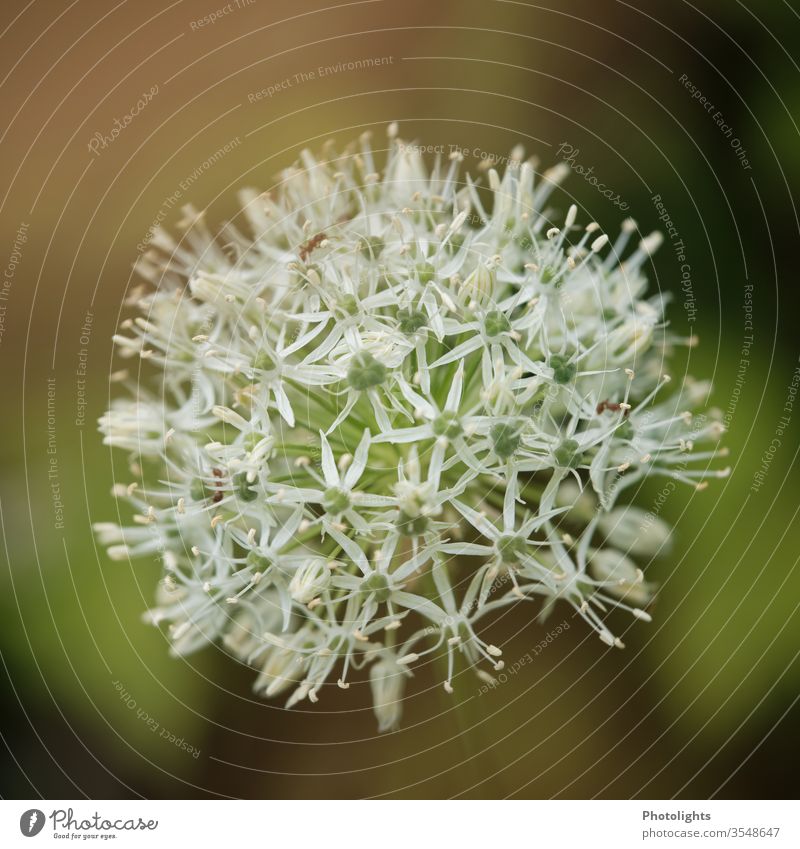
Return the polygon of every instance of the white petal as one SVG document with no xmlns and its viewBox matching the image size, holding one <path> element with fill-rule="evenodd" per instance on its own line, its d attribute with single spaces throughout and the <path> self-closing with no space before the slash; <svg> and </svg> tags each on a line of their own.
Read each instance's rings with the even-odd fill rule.
<svg viewBox="0 0 800 849">
<path fill-rule="evenodd" d="M 449 412 L 457 412 L 459 408 L 462 393 L 464 370 L 463 360 L 459 365 L 450 387 L 445 405 L 445 410 Z"/>
<path fill-rule="evenodd" d="M 483 516 L 456 499 L 451 502 L 462 515 L 478 530 L 488 539 L 495 540 L 500 536 L 499 530 Z"/>
<path fill-rule="evenodd" d="M 366 467 L 370 445 L 371 437 L 369 429 L 365 429 L 359 444 L 355 452 L 353 460 L 344 477 L 344 488 L 351 489 L 360 478 Z"/>
<path fill-rule="evenodd" d="M 449 554 L 469 556 L 488 556 L 492 554 L 494 550 L 492 547 L 471 543 L 447 543 L 439 546 L 438 551 Z"/>
<path fill-rule="evenodd" d="M 483 339 L 478 335 L 475 336 L 458 345 L 448 353 L 444 355 L 435 362 L 429 366 L 431 370 L 443 365 L 461 359 L 474 351 L 478 350 L 483 344 Z"/>
<path fill-rule="evenodd" d="M 365 553 L 356 543 L 344 534 L 334 528 L 329 527 L 328 532 L 340 545 L 349 558 L 353 561 L 364 574 L 368 574 L 370 570 L 368 561 Z"/>
<path fill-rule="evenodd" d="M 288 542 L 293 538 L 302 519 L 303 513 L 303 509 L 299 506 L 286 522 L 276 535 L 271 547 L 279 550 Z"/>
<path fill-rule="evenodd" d="M 295 419 L 291 405 L 283 387 L 279 382 L 273 385 L 273 393 L 278 411 L 289 427 L 294 427 Z"/>
<path fill-rule="evenodd" d="M 401 444 L 415 442 L 425 439 L 435 438 L 430 424 L 415 427 L 389 430 L 378 435 L 372 440 L 375 443 L 380 443 Z"/>
<path fill-rule="evenodd" d="M 339 476 L 332 450 L 324 433 L 320 430 L 321 450 L 321 463 L 325 482 L 328 487 L 339 486 Z"/>
</svg>

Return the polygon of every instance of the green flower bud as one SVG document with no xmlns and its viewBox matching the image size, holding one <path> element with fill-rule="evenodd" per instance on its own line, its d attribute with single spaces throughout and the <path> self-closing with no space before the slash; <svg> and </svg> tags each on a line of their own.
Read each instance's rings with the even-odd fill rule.
<svg viewBox="0 0 800 849">
<path fill-rule="evenodd" d="M 502 562 L 507 565 L 517 565 L 521 562 L 522 558 L 527 552 L 527 542 L 523 537 L 511 535 L 503 535 L 497 541 L 496 546 Z"/>
<path fill-rule="evenodd" d="M 422 312 L 411 309 L 400 309 L 397 314 L 397 318 L 399 322 L 399 329 L 406 335 L 412 335 L 416 333 L 421 329 L 427 326 L 427 316 Z"/>
<path fill-rule="evenodd" d="M 347 380 L 351 387 L 358 391 L 364 391 L 382 384 L 388 379 L 388 369 L 368 352 L 363 351 L 358 353 L 352 358 L 347 375 Z"/>
<path fill-rule="evenodd" d="M 502 459 L 507 459 L 513 455 L 519 448 L 521 441 L 521 432 L 523 423 L 518 420 L 509 422 L 499 423 L 491 428 L 489 436 L 494 448 L 494 452 Z"/>
<path fill-rule="evenodd" d="M 571 382 L 575 377 L 577 370 L 576 364 L 569 362 L 570 358 L 557 354 L 552 354 L 550 358 L 550 365 L 553 369 L 555 382 L 563 385 Z"/>
<path fill-rule="evenodd" d="M 498 310 L 494 310 L 487 313 L 484 320 L 484 326 L 487 336 L 492 337 L 498 336 L 511 330 L 511 325 L 508 319 L 504 313 Z"/>
<path fill-rule="evenodd" d="M 361 582 L 362 591 L 366 594 L 374 594 L 375 598 L 379 603 L 387 601 L 392 594 L 392 590 L 385 575 L 379 572 L 374 572 Z"/>
<path fill-rule="evenodd" d="M 556 464 L 564 468 L 575 468 L 581 465 L 583 461 L 583 456 L 579 449 L 579 445 L 576 440 L 568 438 L 562 441 L 553 453 Z"/>
</svg>

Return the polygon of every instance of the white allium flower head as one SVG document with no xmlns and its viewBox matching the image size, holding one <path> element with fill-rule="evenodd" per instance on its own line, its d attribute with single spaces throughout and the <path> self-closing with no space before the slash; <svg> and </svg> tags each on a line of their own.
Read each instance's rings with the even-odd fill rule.
<svg viewBox="0 0 800 849">
<path fill-rule="evenodd" d="M 124 322 L 115 340 L 121 357 L 144 357 L 155 371 L 152 382 L 128 382 L 129 400 L 117 400 L 99 422 L 105 443 L 129 452 L 132 480 L 113 487 L 136 511 L 130 528 L 101 523 L 95 529 L 114 560 L 159 554 L 166 570 L 149 620 L 166 624 L 175 654 L 187 654 L 215 640 L 259 671 L 255 690 L 269 697 L 288 691 L 288 704 L 319 699 L 324 686 L 369 679 L 380 730 L 398 726 L 406 683 L 415 665 L 440 659 L 445 689 L 453 693 L 459 671 L 503 668 L 502 652 L 485 631 L 488 612 L 528 602 L 544 616 L 561 600 L 609 645 L 622 645 L 604 616 L 615 605 L 646 621 L 654 588 L 641 571 L 671 538 L 663 518 L 617 502 L 650 475 L 703 487 L 716 449 L 695 450 L 720 436 L 719 423 L 686 410 L 705 393 L 693 382 L 668 393 L 661 363 L 678 340 L 665 327 L 663 294 L 647 295 L 643 267 L 660 239 L 653 233 L 627 251 L 637 226 L 628 219 L 613 242 L 593 223 L 580 228 L 575 205 L 559 220 L 545 204 L 568 169 L 559 166 L 541 175 L 516 149 L 503 175 L 488 169 L 489 204 L 474 180 L 459 178 L 460 156 L 427 168 L 417 149 L 398 140 L 392 128 L 385 165 L 380 171 L 366 136 L 340 154 L 330 145 L 321 159 L 306 150 L 271 193 L 243 192 L 241 216 L 213 235 L 195 209 L 186 209 L 186 231 L 178 241 L 159 230 L 138 269 L 150 285 L 130 297 L 141 315 Z"/>
</svg>

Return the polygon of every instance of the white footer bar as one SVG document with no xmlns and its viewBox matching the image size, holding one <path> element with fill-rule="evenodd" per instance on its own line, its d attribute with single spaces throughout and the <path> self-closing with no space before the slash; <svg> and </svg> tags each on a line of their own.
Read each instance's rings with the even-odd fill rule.
<svg viewBox="0 0 800 849">
<path fill-rule="evenodd" d="M 427 849 L 431 847 L 470 847 L 516 849 L 550 846 L 599 849 L 637 846 L 730 847 L 800 847 L 798 804 L 787 801 L 305 801 L 71 801 L 0 801 L 0 847 L 83 843 L 159 847 L 215 847 L 233 849 L 251 845 L 270 847 L 319 845 L 325 849 L 350 849 L 361 844 L 381 849 Z"/>
</svg>

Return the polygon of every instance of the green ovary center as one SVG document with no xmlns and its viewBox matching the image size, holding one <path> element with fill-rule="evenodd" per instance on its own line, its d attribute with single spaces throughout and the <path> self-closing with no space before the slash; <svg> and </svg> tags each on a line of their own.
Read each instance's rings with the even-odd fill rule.
<svg viewBox="0 0 800 849">
<path fill-rule="evenodd" d="M 452 412 L 444 412 L 438 416 L 433 420 L 432 427 L 434 434 L 438 437 L 444 437 L 451 439 L 458 437 L 463 433 L 463 429 L 456 414 Z"/>
<path fill-rule="evenodd" d="M 352 388 L 358 391 L 364 391 L 377 386 L 385 382 L 388 376 L 388 369 L 373 357 L 370 353 L 362 351 L 353 357 L 347 373 L 347 381 Z"/>
<path fill-rule="evenodd" d="M 376 571 L 362 581 L 361 586 L 365 593 L 373 593 L 377 602 L 386 602 L 390 596 L 392 591 L 386 576 Z"/>
<path fill-rule="evenodd" d="M 519 565 L 523 556 L 527 553 L 527 547 L 525 538 L 512 535 L 502 535 L 497 542 L 496 547 L 502 562 L 507 565 Z"/>
<path fill-rule="evenodd" d="M 501 311 L 495 310 L 486 314 L 484 321 L 485 333 L 490 337 L 496 337 L 511 330 L 511 326 L 507 317 Z"/>
<path fill-rule="evenodd" d="M 513 455 L 519 448 L 521 441 L 521 428 L 519 422 L 507 422 L 495 425 L 490 432 L 490 436 L 496 455 L 502 459 L 507 459 Z"/>
<path fill-rule="evenodd" d="M 573 439 L 564 439 L 561 443 L 555 450 L 553 454 L 555 461 L 560 467 L 567 468 L 575 468 L 581 464 L 583 460 L 582 454 L 579 449 L 579 445 L 577 441 Z"/>
<path fill-rule="evenodd" d="M 334 515 L 338 515 L 349 509 L 351 505 L 349 494 L 338 487 L 331 487 L 324 492 L 323 499 L 323 506 L 327 513 Z"/>
</svg>

